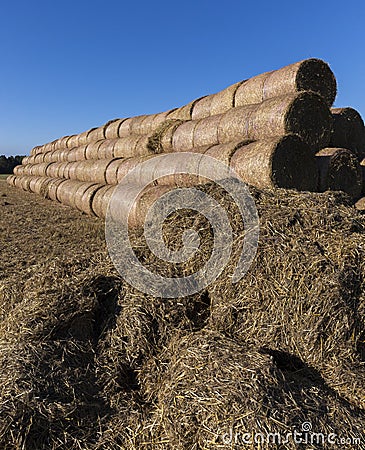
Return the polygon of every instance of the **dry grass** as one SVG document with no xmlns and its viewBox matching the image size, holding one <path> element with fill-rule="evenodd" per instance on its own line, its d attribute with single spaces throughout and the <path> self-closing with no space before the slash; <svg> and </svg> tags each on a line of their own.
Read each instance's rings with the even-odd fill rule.
<svg viewBox="0 0 365 450">
<path fill-rule="evenodd" d="M 222 433 L 265 432 L 291 432 L 307 420 L 317 433 L 335 433 L 347 438 L 360 436 L 364 442 L 356 448 L 365 448 L 364 424 L 364 338 L 365 334 L 364 253 L 365 216 L 348 205 L 348 198 L 341 194 L 313 194 L 282 190 L 272 191 L 252 190 L 261 219 L 261 234 L 257 258 L 247 275 L 236 285 L 230 285 L 230 275 L 241 247 L 243 231 L 236 209 L 229 197 L 210 184 L 202 188 L 225 206 L 232 223 L 235 244 L 231 262 L 220 278 L 205 291 L 190 297 L 175 300 L 149 297 L 131 288 L 117 275 L 106 253 L 103 222 L 0 182 L 1 268 L 0 299 L 0 448 L 32 450 L 65 449 L 109 450 L 238 449 L 243 445 L 222 445 Z M 183 210 L 168 220 L 165 229 L 168 246 L 179 247 L 183 230 L 193 225 L 201 235 L 201 250 L 193 265 L 200 264 L 210 253 L 211 229 L 202 216 Z M 191 262 L 174 268 L 160 262 L 145 250 L 143 237 L 134 236 L 135 249 L 146 265 L 165 274 L 180 275 L 192 269 Z M 278 446 L 254 446 L 248 448 L 292 449 L 299 448 L 292 442 Z M 347 448 L 334 445 L 314 445 L 310 448 Z"/>
</svg>

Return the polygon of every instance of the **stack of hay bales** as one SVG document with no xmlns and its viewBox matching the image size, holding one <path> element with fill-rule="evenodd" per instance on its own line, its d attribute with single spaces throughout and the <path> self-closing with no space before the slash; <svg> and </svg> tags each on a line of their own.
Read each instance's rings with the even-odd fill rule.
<svg viewBox="0 0 365 450">
<path fill-rule="evenodd" d="M 115 120 L 77 135 L 66 136 L 44 145 L 35 147 L 8 179 L 9 184 L 34 192 L 78 209 L 88 214 L 105 217 L 108 203 L 117 184 L 135 167 L 160 153 L 181 152 L 193 152 L 211 156 L 232 167 L 243 181 L 259 188 L 290 188 L 309 191 L 342 190 L 358 200 L 362 189 L 361 162 L 365 155 L 365 127 L 360 115 L 353 108 L 331 108 L 336 95 L 336 79 L 328 65 L 319 59 L 308 59 L 237 83 L 217 93 L 197 99 L 182 107 L 162 113 Z M 172 174 L 156 184 L 177 187 L 181 178 Z M 150 198 L 157 198 L 162 187 L 149 186 Z M 189 176 L 190 186 L 198 181 Z"/>
</svg>

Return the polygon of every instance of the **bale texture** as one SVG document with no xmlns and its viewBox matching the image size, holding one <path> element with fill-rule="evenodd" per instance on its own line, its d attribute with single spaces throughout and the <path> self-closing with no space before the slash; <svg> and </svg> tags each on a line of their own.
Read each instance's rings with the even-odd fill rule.
<svg viewBox="0 0 365 450">
<path fill-rule="evenodd" d="M 100 189 L 102 185 L 92 182 L 81 183 L 80 186 L 76 191 L 74 195 L 74 204 L 77 209 L 89 215 L 93 215 L 91 206 L 93 197 L 99 188 Z"/>
<path fill-rule="evenodd" d="M 102 140 L 96 140 L 98 141 L 93 141 L 88 144 L 85 151 L 85 159 L 89 160 L 98 159 L 99 149 L 101 145 L 104 141 Z"/>
<path fill-rule="evenodd" d="M 119 127 L 126 119 L 122 118 L 124 119 L 114 119 L 110 121 L 105 124 L 105 138 L 108 139 L 115 139 L 119 137 Z"/>
<path fill-rule="evenodd" d="M 60 185 L 67 181 L 67 180 L 59 178 L 50 178 L 50 180 L 47 186 L 46 195 L 45 193 L 46 198 L 47 198 L 54 201 L 58 201 L 57 192 L 58 189 Z"/>
<path fill-rule="evenodd" d="M 321 60 L 317 59 L 308 59 L 284 67 L 278 70 L 273 71 L 261 74 L 245 81 L 239 86 L 235 94 L 235 102 L 234 106 L 241 106 L 250 104 L 259 103 L 267 99 L 286 94 L 290 94 L 302 91 L 311 91 L 319 94 L 324 100 L 329 107 L 333 104 L 337 93 L 336 80 L 333 73 L 327 64 Z"/>
<path fill-rule="evenodd" d="M 218 136 L 219 143 L 224 143 L 232 140 L 245 139 L 256 140 L 288 134 L 297 134 L 315 151 L 325 147 L 329 142 L 332 123 L 332 117 L 329 109 L 319 95 L 311 92 L 302 92 L 269 99 L 257 105 L 245 106 L 232 109 L 223 115 L 219 125 Z"/>
<path fill-rule="evenodd" d="M 331 108 L 331 110 L 333 121 L 333 127 L 329 143 L 329 147 L 345 148 L 350 150 L 358 156 L 359 160 L 365 158 L 365 127 L 361 115 L 355 109 L 347 107 L 348 108 Z"/>
<path fill-rule="evenodd" d="M 106 216 L 108 205 L 116 187 L 117 186 L 108 186 L 108 185 L 99 188 L 95 193 L 92 199 L 91 204 L 91 208 L 94 215 L 100 218 L 105 218 Z"/>
<path fill-rule="evenodd" d="M 105 139 L 105 125 L 103 125 L 103 126 L 95 128 L 90 129 L 87 135 L 87 143 L 90 143 L 104 139 Z"/>
<path fill-rule="evenodd" d="M 316 190 L 318 179 L 318 170 L 316 164 L 315 158 L 310 148 L 296 135 L 288 135 L 283 137 L 257 141 L 243 146 L 234 153 L 231 159 L 231 167 L 244 182 L 250 185 L 261 188 L 282 188 L 313 191 Z"/>
<path fill-rule="evenodd" d="M 360 165 L 355 154 L 350 151 L 350 150 L 342 148 L 325 148 L 316 154 L 316 159 L 319 171 L 319 191 L 322 192 L 329 190 L 336 191 L 343 191 L 350 195 L 353 198 L 359 198 L 362 190 L 362 174 Z"/>
<path fill-rule="evenodd" d="M 361 211 L 365 211 L 365 197 L 363 197 L 355 203 L 355 207 L 359 210 Z"/>
</svg>

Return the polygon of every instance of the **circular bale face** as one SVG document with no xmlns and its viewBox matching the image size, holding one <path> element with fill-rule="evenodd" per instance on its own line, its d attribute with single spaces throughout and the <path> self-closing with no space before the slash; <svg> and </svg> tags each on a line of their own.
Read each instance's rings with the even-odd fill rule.
<svg viewBox="0 0 365 450">
<path fill-rule="evenodd" d="M 116 186 L 103 186 L 96 191 L 92 199 L 91 204 L 91 208 L 94 215 L 101 218 L 105 218 L 108 206 L 111 198 L 115 190 Z"/>
<path fill-rule="evenodd" d="M 314 156 L 310 148 L 296 135 L 291 135 L 280 138 L 276 138 L 258 141 L 245 145 L 237 150 L 233 155 L 231 159 L 231 167 L 245 183 L 262 189 L 271 188 L 284 188 L 302 190 L 315 191 L 318 181 L 318 172 Z"/>
<path fill-rule="evenodd" d="M 319 94 L 325 101 L 328 106 L 332 106 L 337 94 L 337 83 L 334 75 L 328 64 L 321 60 L 313 58 L 311 59 L 305 60 L 298 64 L 298 69 L 296 75 L 296 87 L 298 91 L 311 91 Z"/>
<path fill-rule="evenodd" d="M 319 191 L 322 192 L 329 190 L 334 191 L 341 191 L 345 192 L 355 199 L 360 197 L 362 190 L 362 177 L 361 168 L 356 156 L 350 150 L 341 148 L 325 148 L 316 154 L 316 159 L 319 171 Z"/>
<path fill-rule="evenodd" d="M 365 156 L 365 128 L 363 120 L 359 112 L 352 108 L 348 107 L 346 108 L 331 108 L 331 112 L 333 120 L 333 127 L 330 139 L 329 147 L 346 148 L 350 150 L 356 154 L 359 160 L 363 159 Z"/>
</svg>

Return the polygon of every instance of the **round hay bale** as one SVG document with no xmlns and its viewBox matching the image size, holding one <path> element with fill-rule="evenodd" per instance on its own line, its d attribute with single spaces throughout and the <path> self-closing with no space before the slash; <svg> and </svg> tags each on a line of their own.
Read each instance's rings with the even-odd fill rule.
<svg viewBox="0 0 365 450">
<path fill-rule="evenodd" d="M 105 126 L 105 138 L 108 139 L 115 139 L 119 137 L 119 128 L 122 123 L 127 119 L 124 118 L 122 119 L 115 119 L 108 122 Z"/>
<path fill-rule="evenodd" d="M 235 106 L 235 94 L 239 86 L 244 82 L 240 82 L 236 83 L 217 93 L 212 96 L 212 100 L 210 104 L 210 116 L 223 113 L 227 111 Z"/>
<path fill-rule="evenodd" d="M 130 129 L 130 125 L 132 121 L 132 118 L 126 118 L 128 119 L 124 119 L 123 122 L 119 125 L 118 132 L 118 136 L 121 137 L 125 137 L 130 135 L 131 134 Z"/>
<path fill-rule="evenodd" d="M 210 116 L 211 106 L 214 94 L 200 98 L 195 104 L 194 104 L 192 112 L 192 120 L 196 120 L 208 117 Z"/>
<path fill-rule="evenodd" d="M 45 162 L 47 163 L 44 163 L 34 164 L 31 169 L 31 175 L 38 176 L 43 177 L 41 176 L 46 176 L 48 166 L 52 163 Z"/>
<path fill-rule="evenodd" d="M 134 150 L 134 155 L 137 156 L 146 156 L 151 154 L 152 153 L 149 147 L 149 136 L 145 135 L 146 136 L 140 136 L 140 137 L 137 141 Z"/>
<path fill-rule="evenodd" d="M 106 184 L 106 172 L 108 165 L 114 160 L 105 159 L 107 160 L 88 160 L 82 161 L 75 163 L 76 167 L 74 170 L 74 175 L 77 180 L 85 182 L 93 182 L 102 184 Z"/>
<path fill-rule="evenodd" d="M 15 186 L 15 182 L 16 176 L 14 175 L 9 175 L 6 180 L 7 184 L 11 186 Z"/>
<path fill-rule="evenodd" d="M 95 193 L 102 185 L 96 183 L 90 182 L 81 183 L 74 196 L 74 205 L 78 210 L 83 212 L 89 215 L 93 215 L 91 207 L 92 199 Z"/>
<path fill-rule="evenodd" d="M 149 136 L 148 149 L 153 153 L 169 152 L 173 150 L 172 142 L 174 131 L 185 121 L 170 119 L 163 122 L 156 130 L 153 134 Z"/>
<path fill-rule="evenodd" d="M 20 187 L 25 191 L 30 191 L 30 182 L 31 182 L 33 178 L 34 177 L 29 175 L 25 175 L 21 177 L 20 182 Z"/>
<path fill-rule="evenodd" d="M 29 157 L 28 159 L 23 158 L 22 163 L 23 165 L 27 164 L 27 160 L 30 163 L 36 163 L 36 164 L 40 163 L 45 162 L 45 157 L 51 152 L 46 152 L 44 153 L 38 154 L 33 157 Z"/>
<path fill-rule="evenodd" d="M 123 159 L 118 167 L 117 174 L 117 180 L 119 184 L 126 175 L 136 168 L 138 165 L 154 157 L 153 154 L 149 156 L 142 156 L 130 158 Z M 143 173 L 139 170 L 134 171 L 134 178 L 136 182 L 140 182 L 143 178 Z"/>
<path fill-rule="evenodd" d="M 67 154 L 67 161 L 69 162 L 82 161 L 86 159 L 86 151 L 87 145 L 82 145 L 82 146 L 71 148 Z"/>
<path fill-rule="evenodd" d="M 175 188 L 173 186 L 159 185 L 156 186 L 152 185 L 146 187 L 143 191 L 138 197 L 130 212 L 128 219 L 128 226 L 132 229 L 143 228 L 146 218 L 147 212 L 158 199 L 167 192 L 168 192 Z"/>
<path fill-rule="evenodd" d="M 271 188 L 286 188 L 291 189 L 315 191 L 318 183 L 318 171 L 313 153 L 309 147 L 296 135 L 289 135 L 283 137 L 257 141 L 239 148 L 232 156 L 230 166 L 245 183 L 262 189 Z"/>
<path fill-rule="evenodd" d="M 143 131 L 141 131 L 143 128 L 143 122 L 149 117 L 153 116 L 152 114 L 151 116 L 145 115 L 139 115 L 141 116 L 136 116 L 130 119 L 129 126 L 129 132 L 132 134 L 144 134 Z M 150 119 L 153 120 L 153 118 Z"/>
<path fill-rule="evenodd" d="M 359 112 L 352 108 L 348 107 L 346 108 L 331 108 L 333 123 L 332 133 L 330 138 L 329 147 L 345 148 L 350 150 L 357 155 L 360 160 L 365 157 L 365 128 L 363 120 Z"/>
<path fill-rule="evenodd" d="M 98 159 L 110 159 L 114 158 L 114 147 L 118 139 L 107 139 L 103 141 L 98 149 Z"/>
<path fill-rule="evenodd" d="M 35 160 L 36 156 L 32 157 L 33 156 L 25 156 L 22 160 L 22 165 L 25 165 L 29 163 L 35 162 Z M 39 156 L 43 156 L 42 154 Z"/>
<path fill-rule="evenodd" d="M 52 150 L 52 151 L 44 153 L 44 162 L 56 162 L 57 160 L 57 155 L 58 150 Z"/>
<path fill-rule="evenodd" d="M 197 121 L 192 121 L 192 120 L 182 124 L 178 127 L 176 129 L 173 134 L 172 139 L 172 147 L 174 151 L 185 150 L 194 148 L 194 130 L 198 123 Z"/>
<path fill-rule="evenodd" d="M 62 164 L 59 162 L 52 162 L 54 163 L 50 163 L 46 171 L 46 176 L 50 178 L 57 178 L 58 176 L 59 165 Z"/>
<path fill-rule="evenodd" d="M 18 165 L 14 167 L 13 172 L 16 175 L 21 175 L 23 170 L 25 166 L 21 165 Z"/>
<path fill-rule="evenodd" d="M 359 198 L 362 190 L 362 177 L 361 168 L 356 156 L 356 155 L 347 149 L 341 148 L 324 148 L 316 154 L 316 159 L 319 171 L 319 191 L 322 192 L 329 190 L 334 191 L 343 191 L 347 193 L 353 198 Z"/>
<path fill-rule="evenodd" d="M 57 200 L 61 203 L 65 205 L 70 206 L 75 208 L 75 194 L 82 184 L 82 182 L 71 180 L 66 180 L 65 182 L 59 185 L 56 192 Z"/>
<path fill-rule="evenodd" d="M 30 187 L 32 191 L 33 192 L 44 197 L 46 196 L 47 189 L 48 185 L 49 184 L 51 179 L 44 177 L 39 177 L 37 178 L 36 178 L 34 183 Z"/>
<path fill-rule="evenodd" d="M 361 211 L 365 211 L 365 197 L 363 197 L 355 203 L 356 210 L 357 209 Z"/>
<path fill-rule="evenodd" d="M 144 127 L 146 124 L 145 133 L 142 134 L 150 134 L 155 132 L 161 125 L 163 123 L 168 119 L 169 114 L 176 110 L 174 109 L 163 112 L 156 114 L 152 117 L 152 122 L 149 126 L 149 128 L 147 128 L 147 124 L 144 123 Z"/>
<path fill-rule="evenodd" d="M 95 128 L 90 129 L 87 135 L 87 143 L 90 143 L 104 139 L 105 139 L 105 127 L 103 124 L 103 126 Z"/>
<path fill-rule="evenodd" d="M 114 157 L 121 158 L 126 158 L 135 156 L 135 152 L 137 144 L 141 139 L 141 135 L 129 135 L 115 140 L 113 150 Z M 147 148 L 145 153 L 148 153 Z"/>
<path fill-rule="evenodd" d="M 60 185 L 64 183 L 69 180 L 67 180 L 58 178 L 51 178 L 47 186 L 46 197 L 47 198 L 54 201 L 58 201 L 57 195 L 57 191 Z"/>
<path fill-rule="evenodd" d="M 176 109 L 171 111 L 167 116 L 167 119 L 171 119 L 189 121 L 192 119 L 192 112 L 195 104 L 200 101 L 202 97 L 199 98 L 194 100 L 189 103 L 188 104 Z"/>
<path fill-rule="evenodd" d="M 83 132 L 78 135 L 77 144 L 78 146 L 87 145 L 88 141 L 87 142 L 87 137 L 89 133 L 90 130 L 88 130 Z"/>
<path fill-rule="evenodd" d="M 72 180 L 78 180 L 78 176 L 77 171 L 78 173 L 78 167 L 81 163 L 82 166 L 83 161 L 74 161 L 69 163 L 69 168 L 68 173 L 69 177 L 68 178 Z"/>
<path fill-rule="evenodd" d="M 36 146 L 31 149 L 30 154 L 31 155 L 33 156 L 37 154 L 42 153 L 42 150 L 43 146 Z"/>
<path fill-rule="evenodd" d="M 70 163 L 66 162 L 59 162 L 58 164 L 58 168 L 56 173 L 56 177 L 59 178 L 68 178 L 69 172 L 70 166 L 69 168 Z"/>
<path fill-rule="evenodd" d="M 238 88 L 235 94 L 234 106 L 241 106 L 261 102 L 267 99 L 283 95 L 303 91 L 311 91 L 320 95 L 324 100 L 328 106 L 332 106 L 336 96 L 337 90 L 336 79 L 328 64 L 321 60 L 313 58 L 301 61 L 284 67 L 278 70 L 265 73 L 249 79 L 242 83 Z"/>
<path fill-rule="evenodd" d="M 42 153 L 50 151 L 54 149 L 54 143 L 52 142 L 50 142 L 48 143 L 43 146 Z"/>
<path fill-rule="evenodd" d="M 36 177 L 32 177 L 32 178 L 29 183 L 29 191 L 35 193 L 35 186 L 40 182 L 38 181 L 42 179 L 41 177 L 34 176 Z"/>
<path fill-rule="evenodd" d="M 224 164 L 228 167 L 230 166 L 231 159 L 233 155 L 238 149 L 247 144 L 251 143 L 251 141 L 235 141 L 225 144 L 220 144 L 213 146 L 209 146 L 204 152 L 204 156 L 208 156 L 217 160 Z M 216 179 L 220 178 L 215 176 L 214 167 L 212 167 L 210 177 L 209 179 L 199 176 L 198 180 L 199 184 L 203 184 L 208 182 L 218 180 Z M 200 166 L 199 164 L 199 173 L 201 173 Z"/>
<path fill-rule="evenodd" d="M 75 134 L 70 136 L 69 137 L 66 142 L 66 148 L 71 149 L 78 146 L 78 139 L 79 135 Z"/>
<path fill-rule="evenodd" d="M 122 158 L 117 158 L 110 162 L 106 169 L 105 175 L 106 183 L 109 185 L 113 185 L 118 184 L 118 177 L 117 177 L 119 166 L 123 163 L 124 159 Z"/>
<path fill-rule="evenodd" d="M 98 159 L 98 154 L 99 148 L 104 141 L 102 140 L 97 140 L 99 141 L 94 141 L 89 143 L 86 148 L 85 153 L 85 159 L 89 160 Z"/>
<path fill-rule="evenodd" d="M 214 115 L 203 120 L 199 120 L 194 128 L 193 135 L 193 147 L 199 147 L 207 145 L 211 145 L 213 143 L 218 142 L 218 135 L 219 123 L 222 117 L 221 115 Z"/>
<path fill-rule="evenodd" d="M 101 218 L 105 218 L 108 206 L 111 198 L 115 190 L 116 186 L 103 186 L 98 189 L 95 193 L 91 201 L 91 207 L 92 213 L 96 216 Z"/>
<path fill-rule="evenodd" d="M 329 141 L 332 123 L 332 117 L 329 109 L 319 95 L 311 92 L 300 92 L 266 100 L 260 104 L 234 108 L 222 115 L 218 131 L 219 144 L 241 139 L 259 140 L 289 134 L 298 134 L 306 144 L 310 146 L 314 152 L 321 148 L 326 147 Z"/>
</svg>

